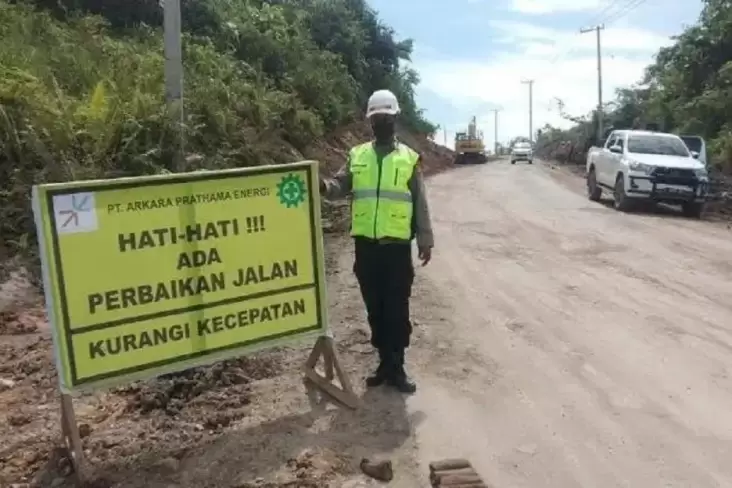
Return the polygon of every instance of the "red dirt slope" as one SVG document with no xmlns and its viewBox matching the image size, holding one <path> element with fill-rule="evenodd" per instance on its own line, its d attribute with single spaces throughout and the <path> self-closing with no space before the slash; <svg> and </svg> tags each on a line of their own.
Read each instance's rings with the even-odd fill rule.
<svg viewBox="0 0 732 488">
<path fill-rule="evenodd" d="M 368 123 L 360 122 L 342 128 L 326 139 L 318 141 L 305 151 L 305 157 L 323 162 L 327 172 L 335 172 L 346 161 L 348 149 L 358 144 L 369 140 L 373 137 Z M 415 135 L 401 131 L 398 136 L 403 142 L 421 154 L 423 159 L 423 168 L 428 175 L 442 171 L 452 166 L 454 155 L 453 151 L 443 146 L 437 144 L 422 136 Z"/>
</svg>

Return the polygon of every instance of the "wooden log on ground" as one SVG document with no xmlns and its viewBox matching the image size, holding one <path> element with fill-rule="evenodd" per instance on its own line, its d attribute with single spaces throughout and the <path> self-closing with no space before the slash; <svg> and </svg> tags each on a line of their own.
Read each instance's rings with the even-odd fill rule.
<svg viewBox="0 0 732 488">
<path fill-rule="evenodd" d="M 433 471 L 430 475 L 430 479 L 433 485 L 439 485 L 440 482 L 444 477 L 452 475 L 470 475 L 477 476 L 476 471 L 471 467 L 466 468 L 462 468 L 458 469 L 448 470 Z"/>
<path fill-rule="evenodd" d="M 449 486 L 449 488 L 492 488 L 489 486 L 482 482 L 477 482 L 479 483 L 474 483 L 455 485 Z M 443 485 L 438 485 L 438 487 L 436 488 L 440 488 L 440 486 L 445 486 Z"/>
<path fill-rule="evenodd" d="M 462 484 L 479 483 L 483 482 L 479 475 L 475 474 L 476 475 L 449 475 L 444 477 L 440 480 L 439 487 L 451 487 L 458 486 Z"/>
<path fill-rule="evenodd" d="M 455 458 L 432 462 L 429 465 L 431 473 L 437 471 L 445 471 L 459 469 L 470 468 L 472 467 L 469 461 L 463 458 Z"/>
</svg>

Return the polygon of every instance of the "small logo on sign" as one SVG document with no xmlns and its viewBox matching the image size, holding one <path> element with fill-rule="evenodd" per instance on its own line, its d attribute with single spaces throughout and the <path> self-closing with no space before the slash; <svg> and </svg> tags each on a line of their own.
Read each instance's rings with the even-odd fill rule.
<svg viewBox="0 0 732 488">
<path fill-rule="evenodd" d="M 294 207 L 298 207 L 301 203 L 305 202 L 306 188 L 304 181 L 298 176 L 294 174 L 290 174 L 283 177 L 280 183 L 277 184 L 277 196 L 279 197 L 280 203 L 285 205 L 289 208 Z"/>
<path fill-rule="evenodd" d="M 60 234 L 78 233 L 95 231 L 98 227 L 94 194 L 92 193 L 77 193 L 79 194 L 59 195 L 53 197 L 54 216 L 56 231 Z"/>
</svg>

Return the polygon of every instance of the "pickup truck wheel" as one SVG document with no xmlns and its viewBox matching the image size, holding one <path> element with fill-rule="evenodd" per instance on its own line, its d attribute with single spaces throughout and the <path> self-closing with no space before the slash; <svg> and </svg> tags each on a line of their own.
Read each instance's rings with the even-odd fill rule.
<svg viewBox="0 0 732 488">
<path fill-rule="evenodd" d="M 704 211 L 705 203 L 697 202 L 687 202 L 682 205 L 682 211 L 685 216 L 691 218 L 700 219 Z"/>
<path fill-rule="evenodd" d="M 593 166 L 589 172 L 586 179 L 587 187 L 587 192 L 589 200 L 597 202 L 600 201 L 602 194 L 602 189 L 597 183 L 595 168 Z"/>
<path fill-rule="evenodd" d="M 511 164 L 515 164 L 516 162 L 517 161 L 512 159 L 511 162 Z"/>
<path fill-rule="evenodd" d="M 627 212 L 631 210 L 632 204 L 631 200 L 626 196 L 624 186 L 624 180 L 622 175 L 618 175 L 615 185 L 613 194 L 614 198 L 614 208 L 619 211 L 623 212 Z"/>
</svg>

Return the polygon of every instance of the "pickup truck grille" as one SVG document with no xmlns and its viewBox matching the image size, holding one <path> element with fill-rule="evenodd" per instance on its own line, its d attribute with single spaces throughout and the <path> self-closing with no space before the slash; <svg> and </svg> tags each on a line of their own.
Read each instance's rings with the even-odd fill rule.
<svg viewBox="0 0 732 488">
<path fill-rule="evenodd" d="M 690 169 L 659 167 L 653 170 L 652 175 L 657 183 L 661 183 L 693 186 L 698 182 L 694 171 Z"/>
<path fill-rule="evenodd" d="M 662 167 L 658 167 L 654 169 L 652 174 L 655 176 L 660 176 L 674 178 L 694 178 L 695 174 L 693 170 L 689 169 L 675 168 Z"/>
</svg>

